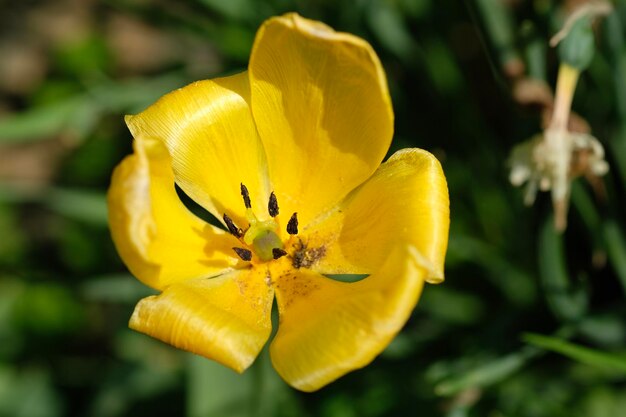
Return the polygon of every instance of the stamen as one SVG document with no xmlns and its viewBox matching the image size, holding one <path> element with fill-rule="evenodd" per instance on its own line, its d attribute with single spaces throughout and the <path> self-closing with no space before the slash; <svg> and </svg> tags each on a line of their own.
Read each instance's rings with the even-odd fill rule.
<svg viewBox="0 0 626 417">
<path fill-rule="evenodd" d="M 274 192 L 272 192 L 269 198 L 268 209 L 269 215 L 272 217 L 276 217 L 279 213 L 279 209 L 276 196 L 275 196 Z"/>
<path fill-rule="evenodd" d="M 244 202 L 246 208 L 251 208 L 251 202 L 248 190 L 246 186 L 242 183 L 241 184 L 241 194 L 243 198 Z"/>
<path fill-rule="evenodd" d="M 243 231 L 235 225 L 232 219 L 225 213 L 224 213 L 223 217 L 224 221 L 226 224 L 230 233 L 236 237 L 239 238 L 243 235 Z"/>
<path fill-rule="evenodd" d="M 274 259 L 278 259 L 288 254 L 287 253 L 285 250 L 278 248 L 273 248 L 272 250 L 272 254 Z"/>
<path fill-rule="evenodd" d="M 291 235 L 297 235 L 298 233 L 298 223 L 297 212 L 293 213 L 293 214 L 288 222 L 287 227 L 287 232 Z"/>
<path fill-rule="evenodd" d="M 252 252 L 249 250 L 244 248 L 234 247 L 232 248 L 241 259 L 245 261 L 250 261 L 252 258 Z"/>
</svg>

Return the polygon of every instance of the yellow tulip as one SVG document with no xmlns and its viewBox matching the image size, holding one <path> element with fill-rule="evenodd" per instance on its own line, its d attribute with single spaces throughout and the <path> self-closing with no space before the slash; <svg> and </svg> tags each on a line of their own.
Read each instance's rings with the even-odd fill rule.
<svg viewBox="0 0 626 417">
<path fill-rule="evenodd" d="M 449 202 L 446 182 L 439 162 L 427 151 L 404 148 L 381 164 L 393 136 L 393 113 L 383 68 L 368 42 L 292 13 L 267 20 L 257 33 L 247 72 L 227 77 L 197 82 L 168 94 L 140 114 L 125 118 L 134 138 L 134 152 L 115 169 L 108 197 L 112 237 L 123 260 L 137 279 L 161 292 L 138 302 L 129 327 L 191 352 L 211 358 L 241 373 L 250 366 L 271 334 L 271 308 L 275 296 L 279 315 L 279 328 L 269 348 L 273 365 L 285 381 L 303 391 L 314 391 L 348 372 L 369 364 L 402 328 L 419 299 L 424 281 L 441 283 L 449 226 Z M 174 184 L 224 223 L 224 229 L 210 225 L 191 214 L 178 198 Z M 340 282 L 324 276 L 333 274 L 364 274 L 368 277 L 353 283 Z"/>
</svg>

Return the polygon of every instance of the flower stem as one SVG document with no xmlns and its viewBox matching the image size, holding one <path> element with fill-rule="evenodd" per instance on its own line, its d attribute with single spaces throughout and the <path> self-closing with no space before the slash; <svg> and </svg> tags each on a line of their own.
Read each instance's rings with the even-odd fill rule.
<svg viewBox="0 0 626 417">
<path fill-rule="evenodd" d="M 549 129 L 561 130 L 562 131 L 567 130 L 568 121 L 571 110 L 571 106 L 580 72 L 579 70 L 563 62 L 560 66 L 557 80 L 556 93 L 554 109 Z"/>
<path fill-rule="evenodd" d="M 560 231 L 565 230 L 569 191 L 569 179 L 572 148 L 571 139 L 568 130 L 568 125 L 573 98 L 580 71 L 567 63 L 561 63 L 558 74 L 554 107 L 550 124 L 545 132 L 546 149 L 550 155 L 550 164 L 553 170 L 552 198 L 555 215 L 555 228 Z"/>
</svg>

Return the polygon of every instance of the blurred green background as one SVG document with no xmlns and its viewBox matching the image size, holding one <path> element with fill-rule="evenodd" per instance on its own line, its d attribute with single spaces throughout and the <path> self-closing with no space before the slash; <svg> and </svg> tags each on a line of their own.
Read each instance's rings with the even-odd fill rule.
<svg viewBox="0 0 626 417">
<path fill-rule="evenodd" d="M 578 180 L 573 187 L 568 230 L 563 234 L 554 233 L 549 195 L 542 194 L 532 208 L 523 206 L 523 192 L 508 184 L 507 159 L 510 148 L 543 129 L 559 60 L 547 41 L 562 25 L 564 14 L 586 1 L 473 0 L 441 2 L 434 0 L 308 0 L 0 0 L 0 417 L 95 416 L 165 416 L 218 417 L 273 416 L 373 417 L 377 416 L 626 417 L 626 67 L 626 0 L 615 1 L 614 11 L 594 24 L 596 53 L 577 90 L 573 106 L 584 129 L 589 127 L 605 146 L 611 170 L 602 180 Z M 256 29 L 265 18 L 292 10 L 369 40 L 387 71 L 396 117 L 396 132 L 392 150 L 413 145 L 432 151 L 441 160 L 449 182 L 452 218 L 445 284 L 428 287 L 405 329 L 372 365 L 348 375 L 312 395 L 291 390 L 272 370 L 265 351 L 244 376 L 126 329 L 135 301 L 151 292 L 128 274 L 116 253 L 107 230 L 105 194 L 113 167 L 131 150 L 131 138 L 121 116 L 140 111 L 164 93 L 195 80 L 245 69 Z"/>
</svg>

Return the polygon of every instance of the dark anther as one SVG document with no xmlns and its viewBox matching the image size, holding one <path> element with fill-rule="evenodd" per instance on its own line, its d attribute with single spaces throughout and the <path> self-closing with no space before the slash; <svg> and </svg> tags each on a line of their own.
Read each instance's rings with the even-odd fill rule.
<svg viewBox="0 0 626 417">
<path fill-rule="evenodd" d="M 232 219 L 225 213 L 224 213 L 223 217 L 224 221 L 226 224 L 230 233 L 236 237 L 239 238 L 243 235 L 243 231 L 235 225 Z"/>
<path fill-rule="evenodd" d="M 293 214 L 288 222 L 287 227 L 287 232 L 292 235 L 297 235 L 298 233 L 298 222 L 297 213 L 293 213 Z"/>
<path fill-rule="evenodd" d="M 272 217 L 276 217 L 279 213 L 279 209 L 277 199 L 274 193 L 275 192 L 272 192 L 269 199 L 268 208 L 269 215 Z"/>
<path fill-rule="evenodd" d="M 273 257 L 274 259 L 278 259 L 288 254 L 287 253 L 285 250 L 278 248 L 273 248 L 272 251 Z"/>
<path fill-rule="evenodd" d="M 249 250 L 244 248 L 234 247 L 232 248 L 241 259 L 245 261 L 250 261 L 252 258 L 252 252 Z"/>
<path fill-rule="evenodd" d="M 246 208 L 251 208 L 251 202 L 248 189 L 247 188 L 242 182 L 241 184 L 241 194 L 243 198 L 244 202 Z"/>
</svg>

